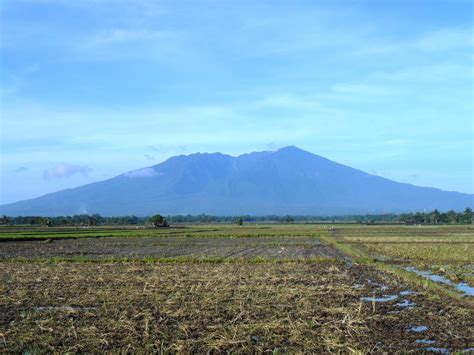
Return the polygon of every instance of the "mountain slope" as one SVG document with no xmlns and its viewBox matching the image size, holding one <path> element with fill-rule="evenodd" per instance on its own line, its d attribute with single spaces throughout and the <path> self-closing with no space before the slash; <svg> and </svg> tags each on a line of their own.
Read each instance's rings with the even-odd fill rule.
<svg viewBox="0 0 474 355">
<path fill-rule="evenodd" d="M 472 207 L 474 195 L 452 192 L 400 183 L 366 173 L 331 161 L 295 147 L 287 147 L 274 152 L 259 152 L 233 157 L 219 153 L 209 154 L 197 154 L 173 157 L 158 165 L 126 173 L 111 179 L 49 194 L 38 198 L 0 206 L 0 213 L 10 215 L 70 215 L 82 213 L 99 213 L 103 215 L 148 215 L 158 212 L 165 214 L 191 214 L 236 215 L 243 214 L 262 215 L 273 214 L 314 215 L 375 213 L 431 210 L 436 208 L 440 210 L 461 210 L 468 206 Z"/>
</svg>

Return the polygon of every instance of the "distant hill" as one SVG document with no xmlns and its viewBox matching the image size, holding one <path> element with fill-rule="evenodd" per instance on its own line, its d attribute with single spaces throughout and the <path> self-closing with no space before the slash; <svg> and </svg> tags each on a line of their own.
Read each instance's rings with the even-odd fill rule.
<svg viewBox="0 0 474 355">
<path fill-rule="evenodd" d="M 84 213 L 98 213 L 102 215 L 149 215 L 155 213 L 167 214 L 258 215 L 281 214 L 304 215 L 334 215 L 397 212 L 432 210 L 462 210 L 467 207 L 473 207 L 474 195 L 455 192 L 448 192 L 433 188 L 422 187 L 396 182 L 339 164 L 290 145 L 277 151 L 257 152 L 234 157 L 220 153 L 184 155 L 173 157 L 160 164 L 120 175 L 111 179 L 53 193 L 36 198 L 0 206 L 0 214 L 12 215 L 70 215 Z"/>
</svg>

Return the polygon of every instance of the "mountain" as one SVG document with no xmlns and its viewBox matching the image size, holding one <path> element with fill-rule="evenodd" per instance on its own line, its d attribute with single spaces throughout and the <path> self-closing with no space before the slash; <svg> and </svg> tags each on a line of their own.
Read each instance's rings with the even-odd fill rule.
<svg viewBox="0 0 474 355">
<path fill-rule="evenodd" d="M 173 157 L 160 164 L 120 175 L 111 179 L 53 193 L 36 198 L 0 206 L 0 214 L 13 215 L 70 215 L 84 213 L 98 213 L 102 215 L 134 215 L 143 216 L 156 213 L 167 214 L 257 215 L 281 214 L 304 215 L 334 215 L 418 211 L 438 209 L 443 210 L 462 210 L 468 206 L 473 207 L 474 195 L 455 192 L 448 192 L 433 188 L 422 187 L 396 182 L 339 164 L 295 147 L 290 146 L 276 151 L 257 152 L 234 157 L 220 153 L 184 155 Z"/>
</svg>

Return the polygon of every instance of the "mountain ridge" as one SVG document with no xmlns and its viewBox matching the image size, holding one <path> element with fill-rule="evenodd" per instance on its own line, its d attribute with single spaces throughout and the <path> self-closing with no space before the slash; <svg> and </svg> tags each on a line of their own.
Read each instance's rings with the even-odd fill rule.
<svg viewBox="0 0 474 355">
<path fill-rule="evenodd" d="M 161 163 L 121 174 L 110 179 L 48 194 L 33 199 L 20 201 L 0 206 L 0 213 L 10 215 L 68 215 L 84 213 L 99 213 L 103 215 L 148 215 L 158 212 L 165 214 L 193 214 L 234 215 L 249 214 L 254 215 L 281 214 L 318 215 L 341 214 L 394 213 L 436 209 L 443 210 L 460 210 L 473 205 L 474 195 L 455 192 L 449 192 L 430 187 L 421 187 L 410 184 L 397 182 L 346 166 L 293 146 L 288 146 L 275 151 L 251 152 L 235 157 L 217 152 L 174 156 Z"/>
</svg>

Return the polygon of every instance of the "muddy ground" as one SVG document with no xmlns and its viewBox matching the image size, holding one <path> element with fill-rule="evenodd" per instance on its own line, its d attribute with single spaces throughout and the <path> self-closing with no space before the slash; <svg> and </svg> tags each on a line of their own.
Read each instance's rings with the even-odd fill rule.
<svg viewBox="0 0 474 355">
<path fill-rule="evenodd" d="M 344 258 L 343 254 L 336 249 L 323 244 L 315 238 L 294 236 L 288 237 L 202 237 L 170 236 L 168 237 L 125 237 L 64 239 L 40 241 L 16 241 L 0 242 L 0 259 L 13 258 L 38 258 L 83 256 L 94 259 L 109 257 L 126 258 L 140 258 L 145 257 L 168 258 L 187 256 L 192 257 L 256 257 L 289 258 L 333 257 Z"/>
<path fill-rule="evenodd" d="M 355 258 L 338 231 L 331 230 L 333 241 L 308 227 L 294 226 L 295 230 L 268 230 L 265 234 L 279 232 L 278 236 L 265 235 L 259 230 L 240 229 L 225 231 L 216 230 L 214 235 L 207 230 L 194 233 L 139 231 L 133 237 L 128 230 L 126 236 L 94 237 L 70 239 L 71 235 L 37 241 L 0 241 L 0 353 L 103 352 L 270 352 L 313 352 L 317 353 L 354 352 L 469 352 L 474 350 L 474 308 L 470 298 L 449 296 L 422 282 L 412 282 L 407 277 L 363 258 Z M 335 245 L 349 254 L 344 254 L 330 245 Z"/>
<path fill-rule="evenodd" d="M 339 351 L 390 352 L 423 351 L 431 348 L 462 351 L 473 347 L 474 314 L 472 309 L 434 297 L 427 291 L 410 289 L 398 279 L 367 266 L 329 262 L 268 264 L 232 263 L 213 264 L 77 263 L 29 263 L 3 262 L 0 271 L 2 283 L 0 302 L 0 352 L 49 352 L 158 351 L 205 352 L 210 350 L 231 351 L 335 352 Z M 382 302 L 365 301 L 364 297 L 386 298 L 392 296 L 390 301 Z"/>
</svg>

